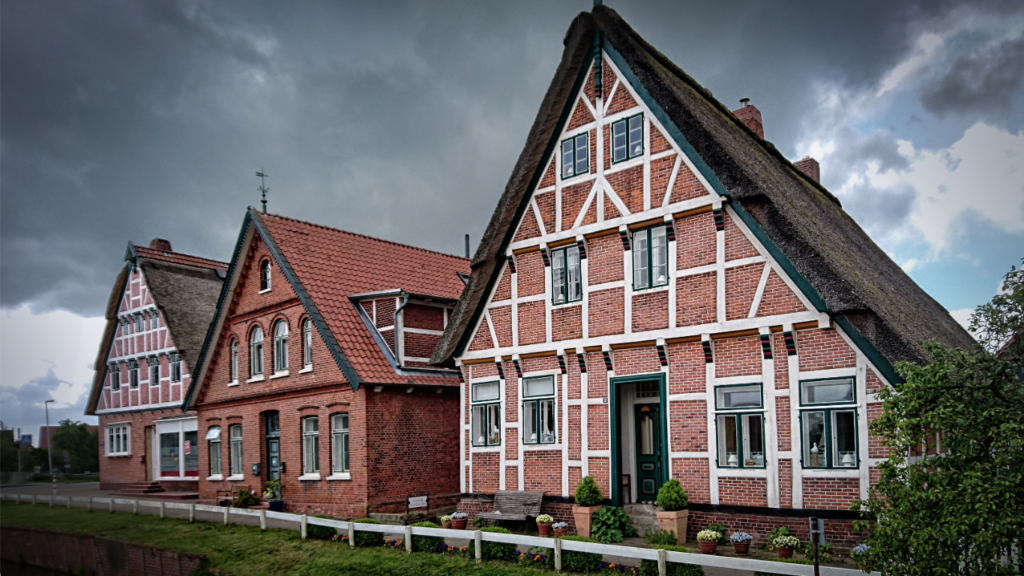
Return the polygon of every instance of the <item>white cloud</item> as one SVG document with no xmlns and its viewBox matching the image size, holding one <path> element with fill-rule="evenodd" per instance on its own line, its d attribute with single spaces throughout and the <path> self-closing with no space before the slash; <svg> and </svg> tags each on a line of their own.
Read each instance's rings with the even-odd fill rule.
<svg viewBox="0 0 1024 576">
<path fill-rule="evenodd" d="M 950 315 L 966 330 L 968 330 L 971 318 L 975 309 L 967 308 L 962 309 L 950 311 Z"/>
<path fill-rule="evenodd" d="M 929 64 L 940 54 L 939 50 L 944 44 L 944 39 L 937 34 L 929 32 L 919 37 L 916 43 L 916 48 L 910 57 L 906 59 L 893 68 L 883 79 L 875 97 L 879 97 L 898 88 L 907 81 L 919 76 L 925 67 Z"/>
</svg>

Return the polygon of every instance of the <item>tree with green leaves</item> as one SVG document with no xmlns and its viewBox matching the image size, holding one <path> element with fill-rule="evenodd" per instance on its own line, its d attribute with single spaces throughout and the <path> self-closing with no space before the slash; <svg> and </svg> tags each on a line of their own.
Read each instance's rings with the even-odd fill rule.
<svg viewBox="0 0 1024 576">
<path fill-rule="evenodd" d="M 99 468 L 99 460 L 98 433 L 89 431 L 85 423 L 65 419 L 60 421 L 58 428 L 52 434 L 51 440 L 54 451 L 54 469 L 63 469 L 61 451 L 68 450 L 71 468 L 71 472 L 97 472 Z"/>
<path fill-rule="evenodd" d="M 879 464 L 880 479 L 871 489 L 869 499 L 855 504 L 866 519 L 859 527 L 868 531 L 867 552 L 860 557 L 882 574 L 959 576 L 1022 574 L 1019 557 L 1016 566 L 1006 560 L 1024 549 L 1024 385 L 1018 377 L 1021 361 L 1006 354 L 992 354 L 1021 330 L 1022 273 L 1011 269 L 1001 293 L 988 304 L 979 307 L 971 323 L 987 349 L 952 349 L 933 343 L 926 346 L 933 360 L 926 367 L 904 362 L 896 367 L 905 382 L 894 389 L 885 387 L 878 395 L 884 406 L 883 414 L 871 423 L 871 430 L 889 450 L 889 458 Z"/>
<path fill-rule="evenodd" d="M 1022 266 L 1019 270 L 1013 266 L 1005 276 L 999 293 L 989 303 L 979 306 L 971 318 L 969 328 L 977 337 L 983 346 L 991 352 L 998 353 L 1003 358 L 1024 365 L 1024 259 L 1022 259 Z"/>
</svg>

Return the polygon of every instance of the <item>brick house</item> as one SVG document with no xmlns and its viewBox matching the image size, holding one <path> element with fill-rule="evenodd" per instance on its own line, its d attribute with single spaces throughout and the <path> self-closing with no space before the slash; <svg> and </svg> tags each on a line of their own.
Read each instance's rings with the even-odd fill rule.
<svg viewBox="0 0 1024 576">
<path fill-rule="evenodd" d="M 288 510 L 361 518 L 369 512 L 405 511 L 408 497 L 429 496 L 429 507 L 455 503 L 459 497 L 458 470 L 458 370 L 426 364 L 440 337 L 464 284 L 459 274 L 469 274 L 469 260 L 248 209 L 201 356 L 197 375 L 185 398 L 185 409 L 198 411 L 200 501 L 214 501 L 219 492 L 262 489 L 268 479 L 284 480 L 283 499 Z"/>
<path fill-rule="evenodd" d="M 803 161 L 799 170 L 763 138 L 760 112 L 746 104 L 734 113 L 642 39 L 610 7 L 599 6 L 575 19 L 566 35 L 563 56 L 510 179 L 472 262 L 472 274 L 432 362 L 456 361 L 463 374 L 459 443 L 463 511 L 487 510 L 495 490 L 545 491 L 545 511 L 572 523 L 569 504 L 580 477 L 592 475 L 612 505 L 653 501 L 662 482 L 677 477 L 690 495 L 690 532 L 717 521 L 763 540 L 771 526 L 787 525 L 806 541 L 809 515 L 823 518 L 828 539 L 842 548 L 853 544 L 851 502 L 866 497 L 884 450 L 868 432 L 868 423 L 881 412 L 874 393 L 900 380 L 892 367 L 900 360 L 925 361 L 924 341 L 972 347 L 973 339 L 872 241 L 817 180 L 817 162 Z"/>
<path fill-rule="evenodd" d="M 125 257 L 126 263 L 116 280 L 106 308 L 107 323 L 97 358 L 95 374 L 85 414 L 99 416 L 100 436 L 100 482 L 103 489 L 142 489 L 146 483 L 158 483 L 144 489 L 148 491 L 196 492 L 198 488 L 197 433 L 195 413 L 181 413 L 182 398 L 188 386 L 222 286 L 227 264 L 173 251 L 168 240 L 154 239 L 147 248 L 128 243 Z"/>
</svg>

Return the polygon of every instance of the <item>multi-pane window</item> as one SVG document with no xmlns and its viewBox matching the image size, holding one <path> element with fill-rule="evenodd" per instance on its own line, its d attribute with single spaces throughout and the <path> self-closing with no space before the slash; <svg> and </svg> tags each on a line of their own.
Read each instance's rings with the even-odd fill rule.
<svg viewBox="0 0 1024 576">
<path fill-rule="evenodd" d="M 332 473 L 335 474 L 349 473 L 349 425 L 347 413 L 331 415 L 332 466 Z"/>
<path fill-rule="evenodd" d="M 250 359 L 250 375 L 254 377 L 263 374 L 263 333 L 261 327 L 257 326 L 253 330 L 251 334 Z"/>
<path fill-rule="evenodd" d="M 159 359 L 155 356 L 148 357 L 149 380 L 149 384 L 151 387 L 159 385 L 160 375 L 160 370 Z"/>
<path fill-rule="evenodd" d="M 263 260 L 260 265 L 260 291 L 270 290 L 271 286 L 271 277 L 270 260 Z"/>
<path fill-rule="evenodd" d="M 477 446 L 495 446 L 501 444 L 500 383 L 496 381 L 484 383 L 476 383 L 472 385 L 471 399 L 472 403 L 472 445 Z"/>
<path fill-rule="evenodd" d="M 802 455 L 804 468 L 855 468 L 859 466 L 859 459 L 857 443 L 857 411 L 852 407 L 842 407 L 843 404 L 853 404 L 855 400 L 855 378 L 839 378 L 833 379 L 800 382 L 800 400 L 802 407 L 830 406 L 826 408 L 801 409 Z"/>
<path fill-rule="evenodd" d="M 110 375 L 110 382 L 112 390 L 117 391 L 120 389 L 120 369 L 118 364 L 112 362 L 108 368 Z"/>
<path fill-rule="evenodd" d="M 170 378 L 171 382 L 180 382 L 182 377 L 181 360 L 180 354 L 175 353 L 170 354 Z"/>
<path fill-rule="evenodd" d="M 302 343 L 303 365 L 306 369 L 312 366 L 312 327 L 310 319 L 305 319 L 302 324 Z"/>
<path fill-rule="evenodd" d="M 667 238 L 665 225 L 634 231 L 632 248 L 633 256 L 633 286 L 636 290 L 668 285 Z"/>
<path fill-rule="evenodd" d="M 159 326 L 159 315 L 155 310 L 150 312 L 150 317 L 151 329 L 156 330 Z"/>
<path fill-rule="evenodd" d="M 106 451 L 108 456 L 113 456 L 126 455 L 130 454 L 130 426 L 126 424 L 107 426 Z"/>
<path fill-rule="evenodd" d="M 585 132 L 561 142 L 562 168 L 562 179 L 578 175 L 589 173 L 589 133 Z"/>
<path fill-rule="evenodd" d="M 129 375 L 129 381 L 130 389 L 134 389 L 138 388 L 139 384 L 139 365 L 137 360 L 132 359 L 128 361 Z"/>
<path fill-rule="evenodd" d="M 555 388 L 553 375 L 535 378 L 526 378 L 523 382 L 523 444 L 550 444 L 556 442 L 555 405 Z"/>
<path fill-rule="evenodd" d="M 230 378 L 231 382 L 237 382 L 238 378 L 238 343 L 236 339 L 232 339 L 230 349 Z"/>
<path fill-rule="evenodd" d="M 643 114 L 638 114 L 631 117 L 617 121 L 612 124 L 612 159 L 613 163 L 619 162 L 641 156 L 643 152 Z"/>
<path fill-rule="evenodd" d="M 582 300 L 582 286 L 580 256 L 579 249 L 575 244 L 566 248 L 553 250 L 551 255 L 552 271 L 552 282 L 553 304 L 560 304 Z"/>
<path fill-rule="evenodd" d="M 274 336 L 274 368 L 275 372 L 282 372 L 288 370 L 288 327 L 286 322 L 282 320 L 275 325 Z"/>
<path fill-rule="evenodd" d="M 218 425 L 209 428 L 205 438 L 208 442 L 210 469 L 210 476 L 222 475 L 221 458 L 221 442 L 220 435 L 221 429 Z"/>
<path fill-rule="evenodd" d="M 232 475 L 240 475 L 244 474 L 243 465 L 242 442 L 242 428 L 241 424 L 233 424 L 229 426 L 229 433 L 230 443 L 229 447 L 230 455 L 230 471 Z"/>
<path fill-rule="evenodd" d="M 715 389 L 717 436 L 718 440 L 718 466 L 723 467 L 750 468 L 761 468 L 765 466 L 765 448 L 762 388 L 760 384 L 734 386 L 720 386 Z M 759 412 L 743 412 L 756 409 Z"/>
<path fill-rule="evenodd" d="M 144 322 L 143 317 L 141 313 L 134 314 L 135 326 L 135 332 L 138 333 L 144 331 Z"/>
<path fill-rule="evenodd" d="M 315 474 L 319 473 L 319 465 L 318 442 L 319 435 L 318 428 L 318 416 L 305 417 L 302 421 L 303 451 L 303 474 Z"/>
</svg>

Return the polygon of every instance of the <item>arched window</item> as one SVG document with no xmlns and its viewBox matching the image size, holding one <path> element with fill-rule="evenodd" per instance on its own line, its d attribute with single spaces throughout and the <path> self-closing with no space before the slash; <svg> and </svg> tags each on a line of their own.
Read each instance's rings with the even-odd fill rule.
<svg viewBox="0 0 1024 576">
<path fill-rule="evenodd" d="M 251 346 L 250 359 L 251 377 L 259 376 L 263 374 L 263 335 L 261 327 L 257 326 L 252 332 L 251 337 Z"/>
<path fill-rule="evenodd" d="M 282 320 L 276 324 L 274 332 L 274 368 L 275 372 L 285 372 L 288 368 L 288 350 L 287 346 L 288 338 L 288 327 L 286 321 Z"/>
<path fill-rule="evenodd" d="M 263 260 L 260 265 L 260 292 L 270 290 L 271 286 L 270 260 Z"/>
<path fill-rule="evenodd" d="M 303 345 L 302 351 L 303 355 L 303 364 L 304 368 L 308 368 L 312 367 L 312 328 L 310 319 L 307 319 L 303 321 L 302 327 Z"/>
<path fill-rule="evenodd" d="M 233 338 L 231 341 L 230 356 L 230 378 L 231 382 L 238 382 L 238 344 L 237 340 Z"/>
</svg>

